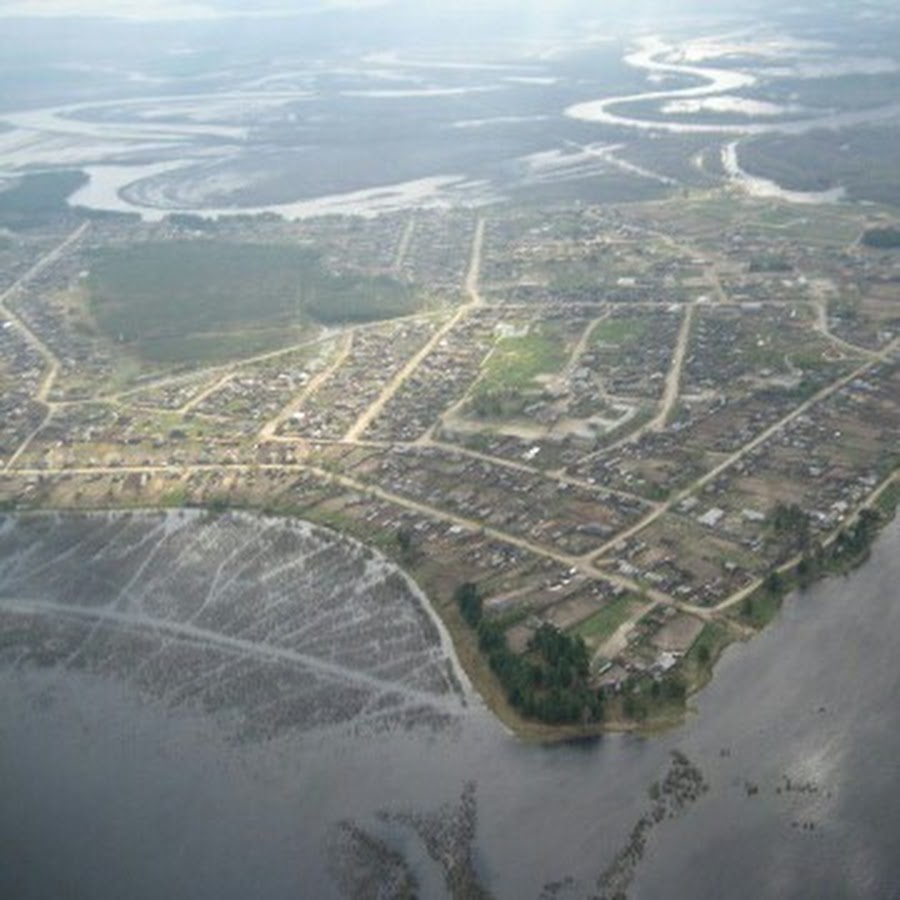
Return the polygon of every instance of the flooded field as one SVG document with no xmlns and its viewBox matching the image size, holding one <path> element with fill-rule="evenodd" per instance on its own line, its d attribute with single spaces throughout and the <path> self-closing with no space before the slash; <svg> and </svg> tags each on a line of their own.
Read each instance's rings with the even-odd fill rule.
<svg viewBox="0 0 900 900">
<path fill-rule="evenodd" d="M 3 896 L 46 897 L 63 883 L 71 897 L 364 897 L 374 884 L 385 886 L 380 896 L 583 898 L 624 890 L 634 897 L 699 897 L 890 897 L 900 881 L 900 808 L 895 760 L 900 744 L 893 702 L 900 677 L 892 660 L 900 625 L 900 526 L 888 528 L 863 570 L 791 598 L 776 624 L 748 645 L 731 648 L 686 726 L 657 737 L 613 736 L 574 745 L 536 746 L 513 740 L 456 681 L 444 638 L 408 582 L 375 556 L 326 532 L 277 520 L 173 513 L 7 519 L 0 534 L 2 616 L 0 886 Z"/>
<path fill-rule="evenodd" d="M 500 43 L 471 22 L 460 44 L 451 33 L 406 46 L 408 35 L 379 35 L 377 26 L 351 40 L 326 33 L 313 53 L 283 41 L 294 28 L 256 23 L 272 52 L 227 64 L 201 58 L 209 36 L 201 23 L 178 28 L 178 54 L 191 60 L 185 75 L 168 47 L 139 60 L 117 58 L 110 38 L 103 48 L 113 56 L 104 67 L 92 59 L 79 60 L 77 72 L 104 88 L 87 90 L 45 74 L 54 102 L 39 103 L 23 84 L 23 97 L 0 107 L 0 173 L 9 176 L 63 168 L 83 171 L 90 180 L 68 200 L 73 206 L 136 214 L 153 221 L 175 211 L 207 215 L 277 213 L 293 218 L 332 214 L 370 215 L 413 207 L 475 207 L 522 197 L 625 199 L 655 195 L 682 182 L 667 173 L 666 138 L 706 136 L 710 146 L 771 134 L 801 136 L 815 129 L 837 129 L 893 120 L 899 112 L 895 96 L 860 105 L 851 99 L 854 82 L 876 76 L 893 77 L 899 66 L 886 35 L 870 35 L 862 21 L 853 24 L 874 49 L 867 57 L 843 36 L 818 34 L 814 20 L 765 21 L 735 29 L 726 11 L 690 29 L 676 17 L 611 23 L 562 17 L 557 35 L 539 42 L 518 22 Z M 757 195 L 776 196 L 778 185 L 732 171 L 727 179 Z M 661 143 L 650 166 L 639 165 L 628 155 L 649 137 Z M 817 202 L 818 196 L 795 191 L 777 195 L 789 201 Z M 833 102 L 824 102 L 815 82 L 834 83 Z M 123 40 L 134 37 L 121 25 Z"/>
<path fill-rule="evenodd" d="M 460 711 L 463 698 L 451 648 L 425 601 L 403 575 L 366 549 L 304 524 L 234 515 L 211 516 L 185 512 L 171 515 L 34 516 L 0 528 L 0 641 L 4 658 L 20 666 L 31 662 L 110 677 L 132 685 L 169 704 L 224 716 L 239 738 L 271 737 L 286 729 L 304 731 L 353 723 L 354 730 L 377 729 L 399 720 L 443 717 Z"/>
</svg>

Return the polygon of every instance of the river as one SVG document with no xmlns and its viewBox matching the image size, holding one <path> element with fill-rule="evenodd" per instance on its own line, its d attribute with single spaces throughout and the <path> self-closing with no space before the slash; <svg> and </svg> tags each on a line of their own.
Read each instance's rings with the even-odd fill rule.
<svg viewBox="0 0 900 900">
<path fill-rule="evenodd" d="M 465 92 L 506 97 L 512 85 L 503 79 L 462 87 L 437 81 L 434 86 L 384 90 L 378 71 L 361 66 L 353 90 L 279 90 L 253 80 L 254 89 L 100 100 L 6 113 L 0 119 L 0 172 L 10 175 L 41 169 L 81 168 L 90 180 L 69 199 L 69 204 L 97 210 L 136 213 L 151 221 L 175 211 L 211 216 L 273 212 L 295 219 L 332 214 L 372 215 L 414 207 L 481 206 L 501 200 L 505 189 L 490 166 L 482 170 L 467 163 L 471 129 L 459 129 L 460 119 L 446 100 Z M 765 134 L 802 134 L 814 129 L 848 128 L 890 119 L 900 114 L 900 103 L 840 112 L 760 101 L 743 95 L 760 81 L 752 43 L 745 48 L 752 62 L 730 68 L 690 62 L 690 46 L 647 35 L 636 42 L 624 61 L 654 81 L 675 80 L 638 93 L 609 95 L 565 105 L 551 96 L 527 108 L 538 116 L 520 116 L 515 92 L 509 98 L 510 107 L 496 106 L 500 116 L 486 119 L 512 127 L 495 162 L 506 170 L 584 140 L 586 127 L 596 125 L 652 136 L 705 134 L 723 141 L 723 163 L 728 180 L 752 194 L 792 202 L 833 202 L 841 198 L 841 191 L 808 194 L 783 190 L 775 182 L 753 176 L 741 167 L 736 142 Z M 437 144 L 459 142 L 459 159 L 450 154 L 442 164 L 405 168 L 362 165 L 352 179 L 299 179 L 298 167 L 315 168 L 328 160 L 328 143 L 318 148 L 317 123 L 347 116 L 363 126 L 386 99 L 416 117 L 425 97 L 435 98 L 432 113 L 441 123 Z M 265 137 L 267 121 L 310 128 L 306 155 Z M 538 151 L 511 126 L 537 120 L 547 122 L 548 145 Z M 633 175 L 667 183 L 665 178 L 609 155 L 604 161 Z M 424 129 L 417 153 L 427 160 L 433 155 Z M 545 81 L 568 83 L 546 60 Z M 493 159 L 495 148 L 487 139 L 479 152 L 485 160 Z M 284 198 L 271 202 L 272 183 L 278 183 Z M 605 151 L 591 153 L 603 161 Z"/>
<path fill-rule="evenodd" d="M 425 897 L 446 896 L 443 876 L 406 813 L 447 823 L 469 815 L 474 832 L 470 858 L 478 878 L 495 898 L 593 896 L 600 876 L 648 806 L 648 787 L 663 775 L 676 747 L 700 768 L 710 790 L 680 816 L 654 827 L 631 890 L 634 898 L 898 897 L 900 881 L 900 734 L 894 705 L 900 680 L 895 651 L 900 631 L 900 521 L 883 532 L 867 564 L 849 577 L 822 583 L 788 600 L 777 622 L 751 643 L 730 648 L 685 726 L 653 738 L 619 735 L 563 746 L 526 745 L 507 734 L 475 699 L 438 723 L 398 722 L 380 731 L 326 728 L 236 738 L 229 717 L 165 703 L 121 679 L 67 668 L 4 663 L 0 685 L 0 793 L 0 895 L 13 898 L 205 897 L 338 897 L 366 852 L 346 853 L 347 821 L 403 859 Z"/>
</svg>

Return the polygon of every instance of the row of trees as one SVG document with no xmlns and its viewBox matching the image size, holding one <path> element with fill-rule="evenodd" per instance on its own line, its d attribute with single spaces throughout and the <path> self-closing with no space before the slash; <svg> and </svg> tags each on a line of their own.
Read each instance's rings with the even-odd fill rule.
<svg viewBox="0 0 900 900">
<path fill-rule="evenodd" d="M 507 386 L 476 391 L 471 400 L 471 409 L 475 416 L 481 418 L 492 418 L 517 415 L 522 412 L 526 403 L 526 396 L 519 387 Z"/>
<path fill-rule="evenodd" d="M 794 583 L 802 588 L 806 588 L 826 573 L 853 565 L 867 554 L 870 546 L 877 533 L 882 517 L 876 510 L 863 509 L 854 523 L 841 531 L 829 548 L 813 538 L 807 517 L 796 506 L 786 507 L 779 504 L 773 512 L 772 525 L 776 534 L 798 537 L 802 554 L 795 570 L 795 582 L 781 574 L 777 569 L 771 570 L 764 582 L 764 589 L 769 598 L 780 598 Z M 753 597 L 748 597 L 743 604 L 744 616 L 752 617 L 754 610 Z"/>
<path fill-rule="evenodd" d="M 871 509 L 863 509 L 854 523 L 840 532 L 828 550 L 819 545 L 814 548 L 814 552 L 805 554 L 797 569 L 801 585 L 806 586 L 828 567 L 841 567 L 854 563 L 868 554 L 871 544 L 877 533 L 881 519 L 879 513 Z"/>
<path fill-rule="evenodd" d="M 482 601 L 477 586 L 467 582 L 457 589 L 455 598 L 462 617 L 477 632 L 480 649 L 503 687 L 510 704 L 526 717 L 552 724 L 569 724 L 603 720 L 603 699 L 601 693 L 592 689 L 588 683 L 589 654 L 582 637 L 567 635 L 548 624 L 541 625 L 532 636 L 525 654 L 519 655 L 509 649 L 502 623 L 484 616 Z"/>
<path fill-rule="evenodd" d="M 853 524 L 840 532 L 833 543 L 827 548 L 818 542 L 813 542 L 804 553 L 796 569 L 797 581 L 800 587 L 807 587 L 824 574 L 831 570 L 840 569 L 854 564 L 868 553 L 871 544 L 877 533 L 881 517 L 878 512 L 870 509 L 863 509 Z"/>
<path fill-rule="evenodd" d="M 900 229 L 893 227 L 879 227 L 868 229 L 863 235 L 862 242 L 865 246 L 877 249 L 889 249 L 900 248 Z"/>
<path fill-rule="evenodd" d="M 796 551 L 805 552 L 809 550 L 812 539 L 812 533 L 811 524 L 808 516 L 804 510 L 796 504 L 786 504 L 778 502 L 770 514 L 769 521 L 771 532 L 770 539 L 779 545 L 779 559 L 785 560 Z"/>
</svg>

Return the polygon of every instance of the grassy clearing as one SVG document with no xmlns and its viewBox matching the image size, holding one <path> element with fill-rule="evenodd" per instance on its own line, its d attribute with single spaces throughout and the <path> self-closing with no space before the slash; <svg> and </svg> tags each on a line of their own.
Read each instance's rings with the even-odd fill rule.
<svg viewBox="0 0 900 900">
<path fill-rule="evenodd" d="M 519 337 L 508 337 L 500 339 L 486 364 L 483 378 L 480 384 L 482 390 L 486 391 L 510 389 L 526 390 L 536 387 L 535 379 L 538 375 L 558 372 L 566 362 L 565 346 L 562 337 L 554 328 L 533 328 L 529 334 Z"/>
<path fill-rule="evenodd" d="M 488 358 L 471 396 L 471 411 L 480 418 L 501 418 L 514 417 L 523 413 L 530 399 L 543 391 L 537 377 L 559 372 L 567 362 L 569 350 L 568 343 L 558 328 L 548 325 L 533 326 L 527 335 L 501 338 Z"/>
<path fill-rule="evenodd" d="M 153 242 L 101 251 L 91 260 L 90 310 L 99 328 L 110 338 L 126 345 L 143 360 L 168 362 L 227 359 L 244 352 L 263 352 L 297 340 L 297 332 L 313 323 L 336 323 L 384 319 L 411 313 L 418 309 L 418 300 L 408 286 L 385 276 L 336 275 L 323 269 L 316 252 L 304 247 L 197 240 L 184 242 Z"/>
<path fill-rule="evenodd" d="M 613 318 L 602 321 L 593 331 L 592 338 L 595 344 L 631 345 L 636 343 L 645 335 L 647 328 L 647 320 L 635 318 Z"/>
<path fill-rule="evenodd" d="M 629 617 L 633 613 L 635 606 L 633 599 L 628 597 L 622 597 L 609 604 L 592 616 L 575 627 L 574 632 L 594 646 L 599 646 L 611 637 L 615 632 Z"/>
</svg>

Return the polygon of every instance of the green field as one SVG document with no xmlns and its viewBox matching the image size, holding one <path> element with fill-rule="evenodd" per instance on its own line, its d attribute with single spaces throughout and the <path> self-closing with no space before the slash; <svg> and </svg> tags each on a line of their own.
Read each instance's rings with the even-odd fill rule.
<svg viewBox="0 0 900 900">
<path fill-rule="evenodd" d="M 592 333 L 592 339 L 595 344 L 629 345 L 637 343 L 644 335 L 647 329 L 647 324 L 644 319 L 634 318 L 611 318 L 600 322 Z"/>
<path fill-rule="evenodd" d="M 419 302 L 410 287 L 386 276 L 338 275 L 324 270 L 316 253 L 306 247 L 194 240 L 177 242 L 152 242 L 98 252 L 90 263 L 90 310 L 100 330 L 144 360 L 155 362 L 215 361 L 275 349 L 295 341 L 315 325 L 386 319 L 415 312 Z"/>
<path fill-rule="evenodd" d="M 536 387 L 535 378 L 540 375 L 558 372 L 566 362 L 565 346 L 561 335 L 551 327 L 533 328 L 527 335 L 519 337 L 506 337 L 500 339 L 486 364 L 481 384 L 484 391 L 511 389 L 527 390 Z"/>
<path fill-rule="evenodd" d="M 614 601 L 580 624 L 574 629 L 574 633 L 580 636 L 592 645 L 599 646 L 609 639 L 620 626 L 627 620 L 634 610 L 632 599 L 628 597 L 623 597 Z"/>
<path fill-rule="evenodd" d="M 538 376 L 558 373 L 568 359 L 566 342 L 560 331 L 552 326 L 532 326 L 527 335 L 501 338 L 486 362 L 472 396 L 472 411 L 480 417 L 506 417 L 520 415 L 529 399 L 542 391 Z"/>
</svg>

